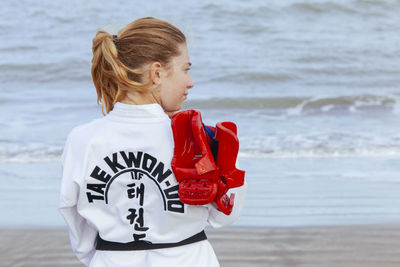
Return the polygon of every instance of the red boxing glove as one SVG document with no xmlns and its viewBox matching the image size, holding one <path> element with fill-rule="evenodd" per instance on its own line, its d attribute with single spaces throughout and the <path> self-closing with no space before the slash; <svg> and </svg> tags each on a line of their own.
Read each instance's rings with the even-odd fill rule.
<svg viewBox="0 0 400 267">
<path fill-rule="evenodd" d="M 234 201 L 234 193 L 229 198 L 226 194 L 229 188 L 237 187 L 243 185 L 245 172 L 241 170 L 236 169 L 235 165 L 239 146 L 236 125 L 232 122 L 223 122 L 217 123 L 216 128 L 204 126 L 201 120 L 200 112 L 195 110 L 187 110 L 175 114 L 172 118 L 172 127 L 175 145 L 173 158 L 171 164 L 177 180 L 180 183 L 178 193 L 182 202 L 194 205 L 201 205 L 210 203 L 214 200 L 213 204 L 222 212 L 228 215 L 231 213 Z"/>
</svg>

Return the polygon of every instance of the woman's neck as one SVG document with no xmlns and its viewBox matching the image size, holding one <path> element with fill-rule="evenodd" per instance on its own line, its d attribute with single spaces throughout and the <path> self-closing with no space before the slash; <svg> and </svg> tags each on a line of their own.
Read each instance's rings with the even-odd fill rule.
<svg viewBox="0 0 400 267">
<path fill-rule="evenodd" d="M 121 103 L 135 105 L 155 104 L 156 103 L 160 105 L 162 108 L 162 105 L 158 99 L 151 93 L 128 92 L 127 92 L 126 93 L 124 98 L 120 100 Z M 164 110 L 165 113 L 171 118 L 174 114 L 176 112 L 168 112 Z"/>
<path fill-rule="evenodd" d="M 147 93 L 131 92 L 127 91 L 124 98 L 120 100 L 121 103 L 128 104 L 139 105 L 150 104 L 159 103 L 152 93 Z"/>
</svg>

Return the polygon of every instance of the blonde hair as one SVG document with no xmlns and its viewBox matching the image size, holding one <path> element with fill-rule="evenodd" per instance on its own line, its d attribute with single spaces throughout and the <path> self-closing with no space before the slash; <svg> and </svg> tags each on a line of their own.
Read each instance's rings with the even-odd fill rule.
<svg viewBox="0 0 400 267">
<path fill-rule="evenodd" d="M 144 93 L 153 89 L 151 80 L 146 83 L 142 83 L 142 76 L 146 71 L 145 66 L 149 63 L 158 61 L 168 69 L 171 58 L 179 55 L 178 45 L 186 42 L 186 36 L 176 27 L 167 22 L 151 17 L 145 17 L 132 22 L 119 31 L 117 36 L 114 36 L 104 30 L 98 30 L 93 40 L 93 44 L 92 48 L 93 54 L 91 71 L 93 82 L 96 88 L 97 94 L 97 103 L 101 105 L 103 114 L 109 113 L 113 108 L 115 103 L 123 99 L 126 94 L 125 88 L 133 88 L 139 92 Z"/>
</svg>

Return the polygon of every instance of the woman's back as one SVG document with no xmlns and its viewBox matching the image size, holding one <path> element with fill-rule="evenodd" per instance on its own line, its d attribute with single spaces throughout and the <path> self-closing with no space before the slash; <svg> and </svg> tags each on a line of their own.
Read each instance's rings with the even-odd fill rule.
<svg viewBox="0 0 400 267">
<path fill-rule="evenodd" d="M 77 214 L 83 218 L 82 224 L 89 226 L 74 231 L 82 233 L 80 239 L 92 239 L 97 237 L 97 232 L 103 240 L 121 243 L 126 243 L 134 241 L 141 241 L 154 244 L 179 242 L 197 234 L 205 228 L 207 221 L 209 207 L 184 205 L 179 199 L 177 192 L 178 186 L 170 165 L 173 153 L 173 139 L 169 118 L 158 104 L 142 105 L 137 106 L 117 103 L 112 112 L 105 117 L 75 128 L 69 136 L 64 155 L 64 176 L 77 186 L 76 196 Z M 67 220 L 71 219 L 75 216 L 70 216 L 69 203 L 74 202 L 71 198 L 74 194 L 65 187 L 62 193 L 61 211 Z M 147 258 L 151 250 L 146 250 L 139 252 L 135 252 L 133 259 L 142 261 Z M 194 254 L 198 250 L 211 249 L 208 244 L 191 245 Z M 113 252 L 101 251 L 102 262 L 109 253 L 112 257 L 108 260 L 116 258 Z M 182 255 L 189 253 L 186 248 L 183 252 L 181 246 L 174 250 L 181 251 Z M 156 259 L 163 259 L 162 253 L 158 250 Z M 124 257 L 130 257 L 134 254 L 125 252 Z M 75 175 L 68 174 L 68 170 L 73 170 Z M 169 258 L 174 262 L 180 258 Z M 130 258 L 130 266 L 135 266 Z M 82 166 L 77 163 L 84 162 Z M 77 169 L 78 164 L 82 169 Z"/>
</svg>

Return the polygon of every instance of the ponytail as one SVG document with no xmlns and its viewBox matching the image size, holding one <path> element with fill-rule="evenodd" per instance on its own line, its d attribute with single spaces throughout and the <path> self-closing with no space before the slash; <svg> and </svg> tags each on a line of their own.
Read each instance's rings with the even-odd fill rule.
<svg viewBox="0 0 400 267">
<path fill-rule="evenodd" d="M 140 93 L 145 93 L 153 89 L 151 80 L 147 83 L 142 83 L 142 75 L 146 72 L 145 65 L 152 62 L 157 61 L 168 67 L 172 57 L 179 55 L 178 45 L 187 41 L 182 32 L 174 26 L 168 23 L 151 17 L 147 17 L 134 21 L 121 30 L 116 37 L 103 30 L 99 30 L 93 40 L 92 50 L 93 54 L 91 71 L 93 82 L 95 86 L 97 94 L 97 103 L 101 105 L 103 114 L 109 113 L 113 108 L 115 103 L 123 99 L 126 95 L 126 90 L 135 90 Z"/>
</svg>

